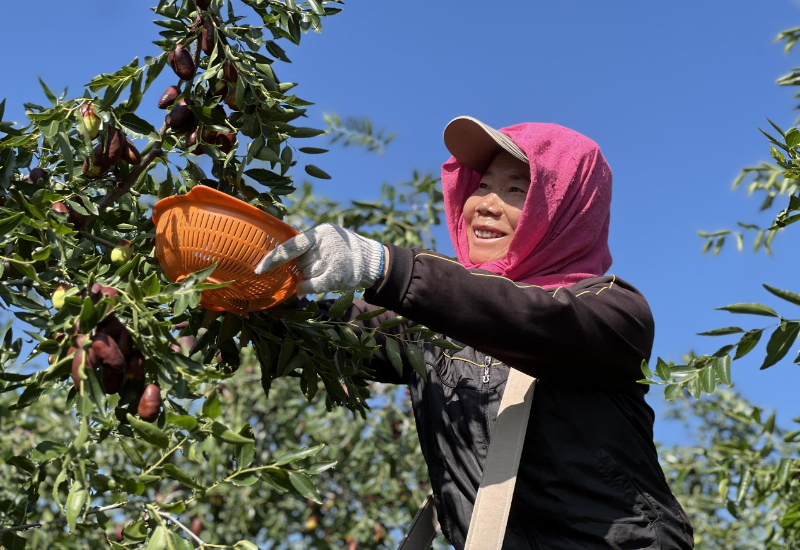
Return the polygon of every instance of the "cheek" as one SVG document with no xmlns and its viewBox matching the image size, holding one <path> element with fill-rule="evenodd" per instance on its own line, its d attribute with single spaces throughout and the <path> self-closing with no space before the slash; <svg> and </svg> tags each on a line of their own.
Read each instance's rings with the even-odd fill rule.
<svg viewBox="0 0 800 550">
<path fill-rule="evenodd" d="M 463 208 L 463 212 L 462 216 L 466 223 L 469 225 L 473 219 L 476 208 L 481 198 L 473 196 L 470 196 L 466 201 Z"/>
<path fill-rule="evenodd" d="M 505 212 L 506 216 L 511 227 L 515 232 L 522 212 L 522 208 L 520 207 L 510 205 L 506 205 Z"/>
</svg>

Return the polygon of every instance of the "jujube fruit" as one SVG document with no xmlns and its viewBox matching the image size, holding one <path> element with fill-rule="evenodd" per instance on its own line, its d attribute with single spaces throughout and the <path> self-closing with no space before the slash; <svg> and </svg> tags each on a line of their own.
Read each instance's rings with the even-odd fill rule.
<svg viewBox="0 0 800 550">
<path fill-rule="evenodd" d="M 103 143 L 100 143 L 94 147 L 90 160 L 89 158 L 84 160 L 83 167 L 83 174 L 90 178 L 97 178 L 110 169 L 111 165 L 108 160 Z"/>
<path fill-rule="evenodd" d="M 131 165 L 138 165 L 141 161 L 141 154 L 130 139 L 126 139 L 123 151 L 122 160 L 127 163 Z"/>
<path fill-rule="evenodd" d="M 64 285 L 59 285 L 54 293 L 52 297 L 52 302 L 53 306 L 56 310 L 60 310 L 64 305 L 65 302 L 66 288 Z"/>
<path fill-rule="evenodd" d="M 169 107 L 174 103 L 176 99 L 180 94 L 180 89 L 176 86 L 172 85 L 167 87 L 158 102 L 158 107 L 161 109 L 165 109 Z"/>
<path fill-rule="evenodd" d="M 112 263 L 119 265 L 123 264 L 131 258 L 133 253 L 133 249 L 131 241 L 127 239 L 122 239 L 117 246 L 112 249 L 110 256 Z"/>
<path fill-rule="evenodd" d="M 235 111 L 241 110 L 236 102 L 236 90 L 232 87 L 227 94 L 225 98 L 225 103 L 231 109 Z"/>
<path fill-rule="evenodd" d="M 99 283 L 94 283 L 90 291 L 90 297 L 92 298 L 93 302 L 97 303 L 101 298 L 106 297 L 115 302 L 118 296 L 118 291 L 113 287 L 103 285 Z"/>
<path fill-rule="evenodd" d="M 36 167 L 31 170 L 27 179 L 31 183 L 36 183 L 40 179 L 45 177 L 48 175 L 47 171 L 40 167 Z"/>
<path fill-rule="evenodd" d="M 121 372 L 125 369 L 127 362 L 114 339 L 103 333 L 96 333 L 92 338 L 91 348 L 94 352 L 97 360 L 102 362 L 104 367 Z"/>
<path fill-rule="evenodd" d="M 140 418 L 147 422 L 154 422 L 158 417 L 162 403 L 160 392 L 160 388 L 154 384 L 148 384 L 145 388 L 139 401 L 137 412 Z"/>
<path fill-rule="evenodd" d="M 205 17 L 203 21 L 203 29 L 201 37 L 201 45 L 203 52 L 207 55 L 212 55 L 215 43 L 215 28 L 211 17 Z"/>
<path fill-rule="evenodd" d="M 196 124 L 194 115 L 186 104 L 177 104 L 166 117 L 165 120 L 166 125 L 175 132 L 180 133 L 184 133 L 190 131 Z"/>
<path fill-rule="evenodd" d="M 168 62 L 176 74 L 180 78 L 183 80 L 191 80 L 195 73 L 195 65 L 189 50 L 182 45 L 178 44 L 173 51 L 171 51 L 168 57 Z"/>
<path fill-rule="evenodd" d="M 139 350 L 133 350 L 130 356 L 126 370 L 126 375 L 130 380 L 140 381 L 144 379 L 145 373 L 145 363 L 144 358 Z"/>
<path fill-rule="evenodd" d="M 96 138 L 99 133 L 101 122 L 100 118 L 94 113 L 93 105 L 90 103 L 85 103 L 80 106 L 80 112 L 83 124 L 87 132 L 90 139 Z"/>
<path fill-rule="evenodd" d="M 238 72 L 234 64 L 230 60 L 226 60 L 223 65 L 223 73 L 225 80 L 234 85 L 238 79 Z"/>
<path fill-rule="evenodd" d="M 105 393 L 109 395 L 118 393 L 121 388 L 125 378 L 125 373 L 122 371 L 117 371 L 104 367 L 102 376 Z"/>
<path fill-rule="evenodd" d="M 235 147 L 236 143 L 236 135 L 219 132 L 216 134 L 214 142 L 220 149 L 222 152 L 227 153 L 231 151 Z"/>
<path fill-rule="evenodd" d="M 84 369 L 96 370 L 97 360 L 96 356 L 91 346 L 86 350 L 82 347 L 86 339 L 85 335 L 79 335 L 75 340 L 74 346 L 70 348 L 68 353 L 75 353 L 72 363 L 71 371 L 74 384 L 77 390 L 80 390 L 82 381 L 79 374 L 81 364 L 84 364 Z"/>
<path fill-rule="evenodd" d="M 123 157 L 123 153 L 125 148 L 126 142 L 125 138 L 121 131 L 114 127 L 110 127 L 108 133 L 108 138 L 106 146 L 104 150 L 104 155 L 103 160 L 109 165 L 116 165 Z"/>
</svg>

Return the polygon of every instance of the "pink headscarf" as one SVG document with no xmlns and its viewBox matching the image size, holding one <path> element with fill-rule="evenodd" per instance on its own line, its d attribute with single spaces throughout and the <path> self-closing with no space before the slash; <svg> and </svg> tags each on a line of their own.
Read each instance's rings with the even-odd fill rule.
<svg viewBox="0 0 800 550">
<path fill-rule="evenodd" d="M 470 262 L 466 222 L 462 215 L 465 201 L 477 188 L 481 178 L 479 173 L 452 157 L 441 167 L 446 218 L 458 261 L 467 268 L 480 268 L 516 281 L 545 287 L 569 286 L 583 279 L 603 275 L 613 262 L 607 243 L 609 226 L 612 177 L 610 169 L 597 144 L 580 133 L 552 123 L 523 123 L 498 130 L 511 138 L 530 160 L 531 183 L 519 221 L 505 258 L 478 264 Z"/>
</svg>

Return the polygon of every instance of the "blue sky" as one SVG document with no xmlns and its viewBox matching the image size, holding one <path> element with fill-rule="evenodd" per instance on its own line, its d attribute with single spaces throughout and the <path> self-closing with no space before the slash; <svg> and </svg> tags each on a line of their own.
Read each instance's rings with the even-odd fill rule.
<svg viewBox="0 0 800 550">
<path fill-rule="evenodd" d="M 797 229 L 774 239 L 775 257 L 727 248 L 717 257 L 702 254 L 697 231 L 731 228 L 739 221 L 767 224 L 777 210 L 759 214 L 760 197 L 748 198 L 745 190 L 730 192 L 730 184 L 741 168 L 769 159 L 767 142 L 757 128 L 768 128 L 767 117 L 786 128 L 795 121 L 793 90 L 775 86 L 775 80 L 797 64 L 797 52 L 785 56 L 774 36 L 800 22 L 799 5 L 787 0 L 764 3 L 714 0 L 659 3 L 625 1 L 605 3 L 585 1 L 499 3 L 442 0 L 396 3 L 353 0 L 336 16 L 323 21 L 324 33 L 306 35 L 300 48 L 284 45 L 293 63 L 274 66 L 280 79 L 300 82 L 296 94 L 317 104 L 309 108 L 309 125 L 323 127 L 323 112 L 336 112 L 341 116 L 369 116 L 375 125 L 399 134 L 384 155 L 334 147 L 331 154 L 309 159 L 334 177 L 316 188 L 338 200 L 374 198 L 381 183 L 407 181 L 413 169 L 436 174 L 448 155 L 440 137 L 447 121 L 467 113 L 497 127 L 524 121 L 556 122 L 586 134 L 600 145 L 615 175 L 610 245 L 615 260 L 610 272 L 630 281 L 645 294 L 655 314 L 657 335 L 653 355 L 676 360 L 686 351 L 711 352 L 730 340 L 699 337 L 695 333 L 731 324 L 756 328 L 772 322 L 766 318 L 741 318 L 713 308 L 740 301 L 766 302 L 790 317 L 798 317 L 792 306 L 769 295 L 760 283 L 798 291 Z M 146 2 L 73 1 L 67 10 L 42 0 L 4 5 L 5 21 L 28 22 L 6 26 L 0 43 L 7 53 L 0 94 L 7 99 L 5 119 L 23 120 L 23 101 L 45 101 L 35 77 L 40 76 L 56 91 L 68 86 L 73 97 L 97 73 L 115 70 L 136 56 L 154 55 L 158 29 Z M 800 371 L 792 362 L 798 344 L 785 362 L 759 373 L 764 342 L 748 358 L 733 364 L 735 387 L 761 407 L 778 409 L 783 426 L 798 413 L 796 393 Z M 140 115 L 157 124 L 163 113 L 153 106 L 168 79 L 157 80 Z M 658 421 L 658 440 L 677 443 L 686 439 L 681 427 Z M 440 252 L 453 253 L 445 231 L 437 232 Z M 659 390 L 649 400 L 658 412 L 662 407 Z"/>
</svg>

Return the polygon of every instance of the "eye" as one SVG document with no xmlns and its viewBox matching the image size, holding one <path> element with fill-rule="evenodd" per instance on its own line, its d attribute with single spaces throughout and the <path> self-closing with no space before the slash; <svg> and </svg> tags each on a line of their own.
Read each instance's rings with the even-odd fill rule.
<svg viewBox="0 0 800 550">
<path fill-rule="evenodd" d="M 484 182 L 480 182 L 479 185 L 479 189 L 484 189 L 488 188 L 488 184 L 487 184 Z"/>
<path fill-rule="evenodd" d="M 528 192 L 526 191 L 528 190 L 517 187 L 511 187 L 510 190 L 512 192 L 519 192 L 524 194 Z"/>
</svg>

